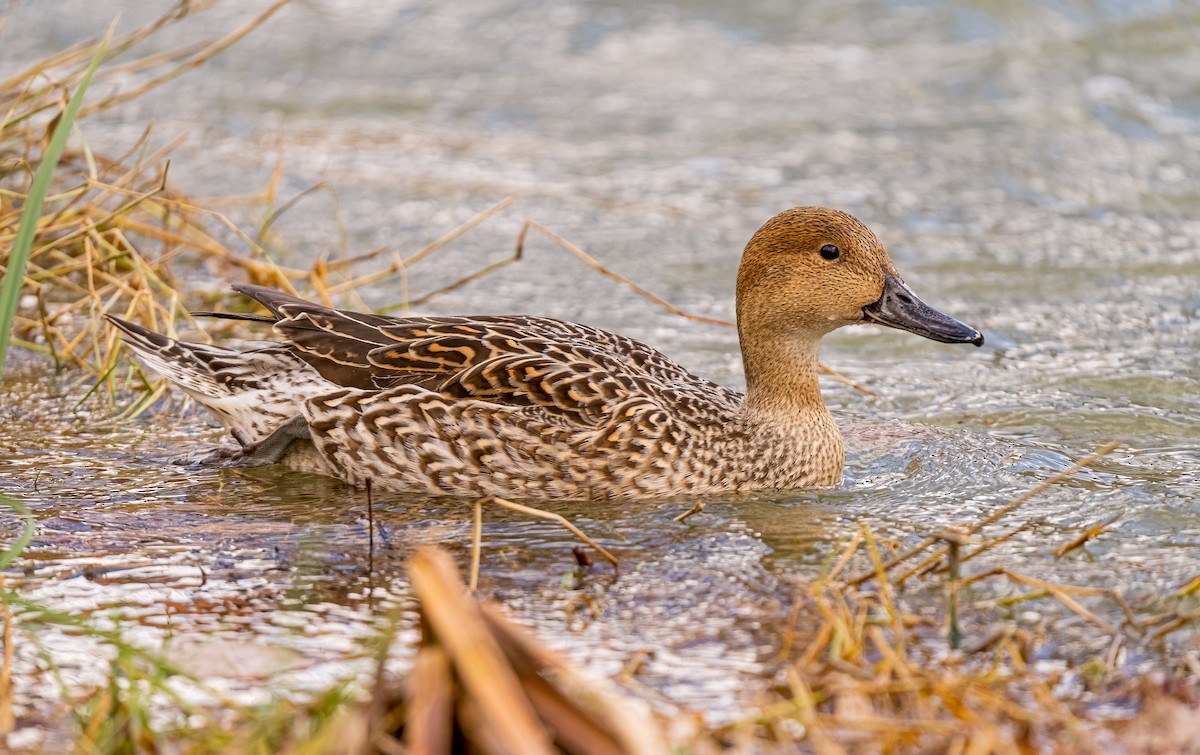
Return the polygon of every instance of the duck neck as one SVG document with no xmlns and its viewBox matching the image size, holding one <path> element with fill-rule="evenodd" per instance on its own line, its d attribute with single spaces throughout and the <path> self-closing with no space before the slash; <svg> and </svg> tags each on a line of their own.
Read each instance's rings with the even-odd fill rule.
<svg viewBox="0 0 1200 755">
<path fill-rule="evenodd" d="M 742 410 L 743 418 L 758 423 L 788 423 L 798 417 L 813 413 L 828 414 L 820 389 L 817 375 L 820 344 L 819 337 L 809 339 L 792 337 L 766 340 L 748 338 L 741 336 L 747 390 Z"/>
</svg>

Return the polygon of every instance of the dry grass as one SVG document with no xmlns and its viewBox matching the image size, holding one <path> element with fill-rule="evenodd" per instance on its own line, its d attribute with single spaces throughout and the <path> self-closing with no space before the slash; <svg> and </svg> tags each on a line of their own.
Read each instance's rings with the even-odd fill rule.
<svg viewBox="0 0 1200 755">
<path fill-rule="evenodd" d="M 779 685 L 744 720 L 711 730 L 679 712 L 645 714 L 667 700 L 636 681 L 644 656 L 635 655 L 617 681 L 628 694 L 582 678 L 570 666 L 507 622 L 497 608 L 477 601 L 458 576 L 450 558 L 433 548 L 418 553 L 409 565 L 423 636 L 410 674 L 400 681 L 384 676 L 385 641 L 374 686 L 366 700 L 332 713 L 320 708 L 302 734 L 272 740 L 281 752 L 333 751 L 346 754 L 480 752 L 679 753 L 808 752 L 835 755 L 840 753 L 1195 753 L 1200 742 L 1200 661 L 1195 650 L 1172 654 L 1160 646 L 1164 632 L 1189 632 L 1194 644 L 1200 605 L 1200 574 L 1151 604 L 1132 605 L 1115 590 L 1056 583 L 995 565 L 964 577 L 960 568 L 969 555 L 984 559 L 1022 527 L 1010 521 L 1038 493 L 1070 476 L 1116 448 L 1112 443 L 973 524 L 944 531 L 909 550 L 880 543 L 865 525 L 850 536 L 819 578 L 796 586 L 796 600 L 774 662 Z M 1063 650 L 1054 632 L 1079 616 L 1075 631 L 1083 626 L 1106 650 L 1093 658 Z M 1125 646 L 1158 653 L 1166 670 L 1142 676 L 1120 660 Z M 1101 524 L 1082 527 L 1079 534 L 1044 553 L 1048 561 L 1068 554 L 1102 531 Z M 1006 612 L 1015 605 L 1039 608 L 1047 618 L 1040 626 L 1023 625 Z M 297 723 L 310 720 L 305 708 L 288 713 Z"/>
<path fill-rule="evenodd" d="M 1150 604 L 1132 604 L 1114 590 L 1055 583 L 1003 567 L 982 565 L 974 575 L 961 575 L 962 549 L 971 544 L 984 560 L 1011 531 L 1020 506 L 998 507 L 1003 516 L 984 518 L 999 531 L 969 526 L 946 531 L 920 551 L 879 543 L 867 526 L 853 533 L 819 578 L 796 585 L 794 607 L 773 662 L 780 685 L 742 720 L 713 730 L 680 713 L 645 714 L 664 699 L 637 682 L 639 658 L 616 680 L 630 692 L 624 694 L 585 678 L 504 619 L 496 608 L 480 604 L 464 586 L 448 556 L 430 549 L 417 554 L 409 563 L 410 580 L 420 613 L 423 638 L 410 674 L 398 681 L 382 673 L 394 635 L 380 638 L 376 682 L 362 701 L 340 686 L 306 704 L 282 701 L 262 708 L 228 708 L 219 729 L 160 731 L 148 724 L 164 704 L 117 677 L 143 680 L 143 689 L 164 690 L 175 671 L 135 651 L 113 634 L 110 639 L 119 649 L 112 685 L 76 697 L 77 742 L 82 751 L 123 752 L 135 741 L 152 750 L 172 747 L 185 752 L 377 753 L 520 752 L 629 753 L 673 752 L 960 753 L 1192 752 L 1200 740 L 1199 665 L 1195 650 L 1169 653 L 1162 644 L 1164 633 L 1185 632 L 1195 642 L 1200 574 Z M 1108 649 L 1093 658 L 1065 653 L 1054 633 L 1078 615 L 1073 631 L 1085 630 Z M 1159 656 L 1160 673 L 1140 676 L 1120 659 L 1124 647 Z M 58 617 L 20 600 L 11 603 L 28 620 L 67 622 L 85 634 L 87 618 Z M 1023 624 L 1006 613 L 1013 606 L 1033 607 L 1046 617 L 1037 627 Z M 901 583 L 901 565 L 937 553 L 943 555 Z M 3 614 L 5 649 L 12 647 L 12 616 Z M 186 714 L 209 722 L 212 714 L 190 709 Z M 1044 557 L 1055 559 L 1055 544 L 1049 544 Z M 0 672 L 0 697 L 9 691 Z"/>
<path fill-rule="evenodd" d="M 106 311 L 118 312 L 151 326 L 170 330 L 177 319 L 185 317 L 176 270 L 182 257 L 192 266 L 200 262 L 226 274 L 240 268 L 247 276 L 267 280 L 278 274 L 261 250 L 248 242 L 246 254 L 233 253 L 221 239 L 236 230 L 219 215 L 196 207 L 168 186 L 168 155 L 175 143 L 151 151 L 149 128 L 123 156 L 96 154 L 86 142 L 86 128 L 78 128 L 75 141 L 62 156 L 37 223 L 13 333 L 15 344 L 50 357 L 57 368 L 75 367 L 88 379 L 111 375 L 117 362 L 116 338 L 99 317 Z M 81 44 L 30 67 L 0 84 L 0 249 L 11 246 L 35 166 L 40 160 L 66 97 L 77 85 L 102 43 Z M 94 113 L 130 100 L 201 64 L 266 21 L 286 0 L 281 0 L 249 24 L 219 39 L 166 53 L 138 55 L 139 46 L 159 31 L 186 18 L 197 6 L 187 1 L 151 24 L 108 43 L 92 92 L 109 89 L 81 111 Z M 130 75 L 143 82 L 131 89 L 115 90 L 105 83 Z M 272 196 L 270 187 L 257 200 L 266 205 Z M 7 273 L 8 258 L 0 257 Z"/>
<path fill-rule="evenodd" d="M 1170 651 L 1160 642 L 1167 632 L 1186 631 L 1194 646 L 1200 613 L 1196 597 L 1200 575 L 1188 580 L 1169 596 L 1143 605 L 1132 605 L 1114 588 L 1081 587 L 1039 579 L 1002 566 L 982 567 L 969 577 L 962 574 L 962 562 L 991 553 L 1028 523 L 1004 526 L 1031 498 L 1115 449 L 1111 443 L 973 525 L 945 530 L 885 559 L 870 529 L 855 533 L 822 578 L 799 586 L 789 634 L 783 640 L 780 657 L 785 683 L 757 716 L 715 734 L 727 743 L 741 741 L 752 731 L 754 740 L 788 746 L 799 738 L 817 753 L 876 752 L 1020 753 L 1033 752 L 1177 752 L 1178 742 L 1200 742 L 1200 708 L 1196 707 L 1200 670 L 1195 651 Z M 1107 650 L 1097 656 L 1080 658 L 1054 635 L 1071 614 Z M 1145 678 L 1120 661 L 1126 645 L 1161 657 L 1168 672 Z M 1047 601 L 1059 604 L 1042 608 L 1048 619 L 1031 628 L 1008 615 L 1012 606 L 1038 605 Z M 1045 557 L 1058 559 L 1100 533 L 1112 519 L 1089 526 Z M 1158 718 L 1174 723 L 1158 740 L 1151 736 Z M 1117 723 L 1094 711 L 1123 709 Z M 864 571 L 855 577 L 841 576 L 856 562 Z M 975 600 L 964 607 L 959 601 L 968 590 Z M 1122 615 L 1116 625 L 1101 616 Z"/>
</svg>

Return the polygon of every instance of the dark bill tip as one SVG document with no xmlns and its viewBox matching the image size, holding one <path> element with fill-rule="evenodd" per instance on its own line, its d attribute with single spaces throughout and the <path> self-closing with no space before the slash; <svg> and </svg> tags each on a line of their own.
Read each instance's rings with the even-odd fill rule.
<svg viewBox="0 0 1200 755">
<path fill-rule="evenodd" d="M 910 332 L 942 343 L 971 343 L 978 347 L 984 344 L 984 336 L 978 330 L 924 303 L 904 282 L 894 275 L 887 275 L 885 279 L 884 291 L 879 300 L 862 310 L 868 320 L 887 326 Z"/>
</svg>

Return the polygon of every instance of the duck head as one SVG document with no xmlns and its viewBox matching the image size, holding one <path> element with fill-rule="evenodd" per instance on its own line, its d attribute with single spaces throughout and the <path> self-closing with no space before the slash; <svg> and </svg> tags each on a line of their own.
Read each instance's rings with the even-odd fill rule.
<svg viewBox="0 0 1200 755">
<path fill-rule="evenodd" d="M 976 329 L 925 304 L 900 278 L 887 252 L 871 230 L 851 215 L 837 210 L 815 207 L 796 207 L 769 219 L 753 236 L 745 249 L 737 279 L 737 318 L 744 349 L 748 341 L 780 345 L 786 343 L 816 344 L 824 334 L 846 325 L 870 322 L 905 330 L 939 342 L 983 344 L 983 335 Z"/>
</svg>

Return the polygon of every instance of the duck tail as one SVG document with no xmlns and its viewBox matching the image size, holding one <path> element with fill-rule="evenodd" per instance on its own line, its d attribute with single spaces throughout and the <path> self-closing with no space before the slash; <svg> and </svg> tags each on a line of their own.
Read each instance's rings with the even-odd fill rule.
<svg viewBox="0 0 1200 755">
<path fill-rule="evenodd" d="M 209 363 L 217 353 L 223 352 L 229 356 L 237 352 L 177 340 L 106 313 L 105 318 L 121 332 L 123 342 L 131 349 L 141 362 L 203 402 L 203 396 L 216 395 L 220 392 Z M 201 358 L 202 351 L 208 359 Z"/>
<path fill-rule="evenodd" d="M 301 413 L 301 404 L 312 395 L 335 387 L 322 378 L 287 346 L 280 344 L 259 345 L 242 351 L 177 340 L 111 315 L 105 315 L 106 319 L 121 331 L 123 341 L 143 364 L 167 379 L 214 413 L 223 425 L 251 442 L 265 437 L 281 423 Z"/>
</svg>

